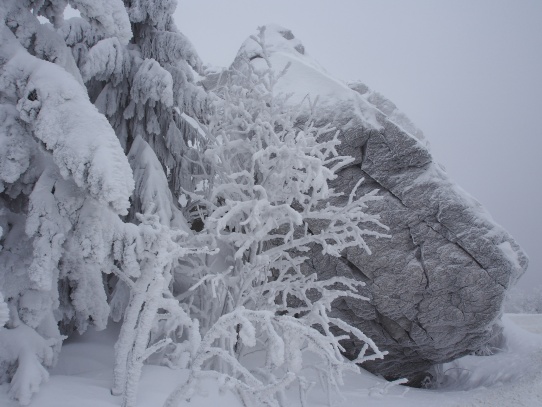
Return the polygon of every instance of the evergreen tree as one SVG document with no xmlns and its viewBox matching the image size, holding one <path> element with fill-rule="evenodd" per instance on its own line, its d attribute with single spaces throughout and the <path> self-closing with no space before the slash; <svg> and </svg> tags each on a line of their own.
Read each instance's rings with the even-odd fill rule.
<svg viewBox="0 0 542 407">
<path fill-rule="evenodd" d="M 0 6 L 0 225 L 2 232 L 0 239 L 0 290 L 11 311 L 6 327 L 0 329 L 1 342 L 10 344 L 0 355 L 0 381 L 11 380 L 10 393 L 22 403 L 28 403 L 31 395 L 47 376 L 45 368 L 55 362 L 63 338 L 59 332 L 58 323 L 74 326 L 82 332 L 90 321 L 99 328 L 104 328 L 110 312 L 101 272 L 110 273 L 113 262 L 107 260 L 115 222 L 108 224 L 109 219 L 119 220 L 118 215 L 127 215 L 134 182 L 128 161 L 111 126 L 90 102 L 71 52 L 55 29 L 63 24 L 64 1 L 44 1 L 39 4 L 29 1 L 6 0 Z M 120 24 L 112 12 L 108 17 L 115 32 L 130 36 L 129 26 Z M 54 25 L 40 23 L 35 15 L 45 15 Z M 110 1 L 110 8 L 121 10 L 122 3 Z M 95 14 L 88 21 L 98 21 L 100 17 Z"/>
<path fill-rule="evenodd" d="M 64 21 L 65 0 L 6 0 L 0 6 L 0 119 L 0 290 L 10 311 L 6 327 L 0 328 L 0 337 L 16 347 L 0 353 L 0 381 L 11 381 L 11 394 L 25 404 L 47 374 L 44 368 L 54 364 L 63 338 L 58 327 L 64 332 L 84 331 L 90 323 L 101 329 L 105 327 L 111 311 L 115 320 L 139 318 L 137 324 L 123 330 L 117 348 L 116 373 L 131 369 L 136 378 L 149 350 L 158 349 L 185 324 L 195 326 L 168 290 L 180 258 L 188 253 L 202 251 L 186 243 L 188 228 L 172 194 L 181 184 L 183 135 L 189 138 L 191 129 L 182 119 L 183 112 L 200 113 L 206 95 L 193 84 L 194 72 L 201 66 L 197 55 L 186 38 L 176 30 L 171 18 L 175 1 L 70 0 L 69 4 L 80 12 L 80 16 Z M 115 389 L 124 394 L 125 405 L 133 404 L 137 380 L 122 378 L 116 377 Z M 39 16 L 47 18 L 50 23 L 40 24 Z"/>
</svg>

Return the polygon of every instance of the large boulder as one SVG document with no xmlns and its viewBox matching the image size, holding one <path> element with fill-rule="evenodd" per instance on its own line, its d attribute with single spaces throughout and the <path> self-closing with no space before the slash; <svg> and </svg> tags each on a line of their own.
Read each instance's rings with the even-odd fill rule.
<svg viewBox="0 0 542 407">
<path fill-rule="evenodd" d="M 368 211 L 379 214 L 383 223 L 389 226 L 390 239 L 367 239 L 373 254 L 368 254 L 361 248 L 348 249 L 341 258 L 323 256 L 317 248 L 311 255 L 306 270 L 327 278 L 337 275 L 347 275 L 367 283 L 363 291 L 371 301 L 361 301 L 348 298 L 336 302 L 334 313 L 351 324 L 358 327 L 376 342 L 381 349 L 389 351 L 389 355 L 364 367 L 390 378 L 407 377 L 414 381 L 433 365 L 445 362 L 480 349 L 500 333 L 499 323 L 502 302 L 507 290 L 527 268 L 528 258 L 508 232 L 498 225 L 478 202 L 450 180 L 442 167 L 434 161 L 422 134 L 389 100 L 360 83 L 347 85 L 335 79 L 306 55 L 304 47 L 288 29 L 269 25 L 266 30 L 266 40 L 274 70 L 281 71 L 288 62 L 290 67 L 278 84 L 279 90 L 292 95 L 290 101 L 295 104 L 306 98 L 319 98 L 314 116 L 321 125 L 330 123 L 340 131 L 340 153 L 356 158 L 351 166 L 341 171 L 332 187 L 348 195 L 360 178 L 366 179 L 360 189 L 361 193 L 377 189 L 383 198 L 370 206 Z M 239 52 L 233 67 L 245 60 L 255 61 L 260 49 L 247 40 Z M 360 343 L 344 342 L 347 356 L 359 353 Z M 216 81 L 208 77 L 206 86 L 215 87 Z"/>
</svg>

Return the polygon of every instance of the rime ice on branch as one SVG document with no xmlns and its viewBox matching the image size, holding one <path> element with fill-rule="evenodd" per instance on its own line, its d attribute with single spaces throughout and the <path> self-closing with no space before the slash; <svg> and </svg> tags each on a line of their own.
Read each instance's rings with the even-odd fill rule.
<svg viewBox="0 0 542 407">
<path fill-rule="evenodd" d="M 327 200 L 337 195 L 328 185 L 338 171 L 354 159 L 337 154 L 338 141 L 333 128 L 314 128 L 311 118 L 301 118 L 297 109 L 286 106 L 287 96 L 275 93 L 274 87 L 281 74 L 276 75 L 268 58 L 264 29 L 253 39 L 261 58 L 257 61 L 247 61 L 229 76 L 229 81 L 219 90 L 209 122 L 204 128 L 208 139 L 205 160 L 214 171 L 200 193 L 188 193 L 192 204 L 205 219 L 205 230 L 232 253 L 222 261 L 227 267 L 211 266 L 201 272 L 199 282 L 191 288 L 197 296 L 192 306 L 198 307 L 204 335 L 192 365 L 192 373 L 187 383 L 180 386 L 169 400 L 171 406 L 182 397 L 190 398 L 198 379 L 208 376 L 222 377 L 226 385 L 238 392 L 246 404 L 275 405 L 286 387 L 296 380 L 303 396 L 307 388 L 302 353 L 309 350 L 319 356 L 324 366 L 322 373 L 331 389 L 337 389 L 344 370 L 360 370 L 356 363 L 384 356 L 372 341 L 357 329 L 329 315 L 332 302 L 339 297 L 364 298 L 357 293 L 361 283 L 342 277 L 320 282 L 315 275 L 303 275 L 301 267 L 307 258 L 302 254 L 312 247 L 318 247 L 323 253 L 338 256 L 346 248 L 358 246 L 370 251 L 364 240 L 365 236 L 388 237 L 375 229 L 388 230 L 376 216 L 366 214 L 364 210 L 370 202 L 379 199 L 375 191 L 358 197 L 356 185 L 344 206 L 334 206 Z M 354 361 L 344 361 L 340 341 L 352 337 L 366 344 Z M 265 365 L 251 372 L 243 364 L 243 355 L 253 346 L 265 353 Z"/>
</svg>

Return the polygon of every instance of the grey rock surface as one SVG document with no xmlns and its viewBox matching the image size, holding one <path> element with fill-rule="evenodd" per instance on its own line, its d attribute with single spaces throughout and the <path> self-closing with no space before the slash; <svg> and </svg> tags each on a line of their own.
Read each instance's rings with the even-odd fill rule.
<svg viewBox="0 0 542 407">
<path fill-rule="evenodd" d="M 480 204 L 451 182 L 423 145 L 383 117 L 384 128 L 378 131 L 359 128 L 357 135 L 366 140 L 361 148 L 363 152 L 360 162 L 342 171 L 335 183 L 336 190 L 349 192 L 359 178 L 366 178 L 362 188 L 367 192 L 377 187 L 384 199 L 370 206 L 369 212 L 380 214 L 382 221 L 390 227 L 390 239 L 370 239 L 371 256 L 360 249 L 351 249 L 340 259 L 320 259 L 316 250 L 310 268 L 323 279 L 339 274 L 352 276 L 367 283 L 364 292 L 372 301 L 367 302 L 344 299 L 336 304 L 335 314 L 357 326 L 389 353 L 388 357 L 365 367 L 389 377 L 405 376 L 412 379 L 432 366 L 475 351 L 494 338 L 500 331 L 498 322 L 505 292 L 527 268 L 527 257 L 507 232 L 494 222 Z M 352 357 L 359 349 L 360 344 L 345 344 Z"/>
<path fill-rule="evenodd" d="M 348 299 L 338 300 L 333 313 L 359 328 L 376 342 L 381 349 L 390 352 L 384 360 L 374 362 L 364 367 L 390 378 L 407 377 L 414 380 L 435 364 L 446 362 L 479 349 L 500 333 L 499 323 L 502 303 L 506 292 L 527 268 L 528 258 L 508 232 L 498 225 L 478 202 L 452 182 L 439 164 L 434 161 L 422 134 L 391 102 L 361 83 L 347 85 L 332 78 L 303 52 L 299 52 L 299 44 L 290 31 L 270 26 L 271 61 L 279 71 L 286 62 L 291 62 L 290 70 L 281 81 L 284 92 L 294 92 L 293 101 L 321 95 L 316 117 L 322 125 L 330 123 L 340 131 L 341 144 L 340 153 L 355 157 L 355 162 L 340 173 L 332 187 L 348 195 L 360 177 L 365 179 L 360 192 L 367 192 L 378 188 L 383 199 L 371 205 L 368 211 L 379 214 L 383 223 L 389 226 L 391 239 L 367 239 L 373 254 L 365 253 L 361 248 L 348 250 L 341 258 L 324 257 L 315 249 L 307 266 L 307 272 L 315 272 L 323 279 L 338 275 L 351 276 L 366 283 L 363 292 L 372 300 L 366 301 Z M 346 355 L 359 353 L 360 344 L 345 341 Z M 249 47 L 240 50 L 239 57 L 254 51 Z"/>
</svg>

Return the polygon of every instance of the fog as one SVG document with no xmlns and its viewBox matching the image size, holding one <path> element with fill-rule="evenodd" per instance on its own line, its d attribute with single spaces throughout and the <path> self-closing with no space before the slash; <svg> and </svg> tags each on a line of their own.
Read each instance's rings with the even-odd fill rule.
<svg viewBox="0 0 542 407">
<path fill-rule="evenodd" d="M 257 26 L 272 22 L 288 27 L 304 44 L 308 54 L 318 61 L 333 75 L 344 80 L 360 80 L 389 98 L 424 131 L 436 160 L 445 166 L 452 179 L 481 202 L 499 223 L 509 230 L 530 256 L 530 268 L 520 282 L 520 287 L 527 288 L 542 284 L 542 217 L 539 212 L 542 207 L 541 176 L 542 130 L 539 123 L 542 116 L 542 1 L 460 0 L 445 2 L 438 1 L 342 0 L 332 1 L 316 0 L 180 0 L 175 18 L 180 30 L 191 39 L 205 62 L 221 66 L 229 66 L 244 38 L 255 33 Z"/>
</svg>

